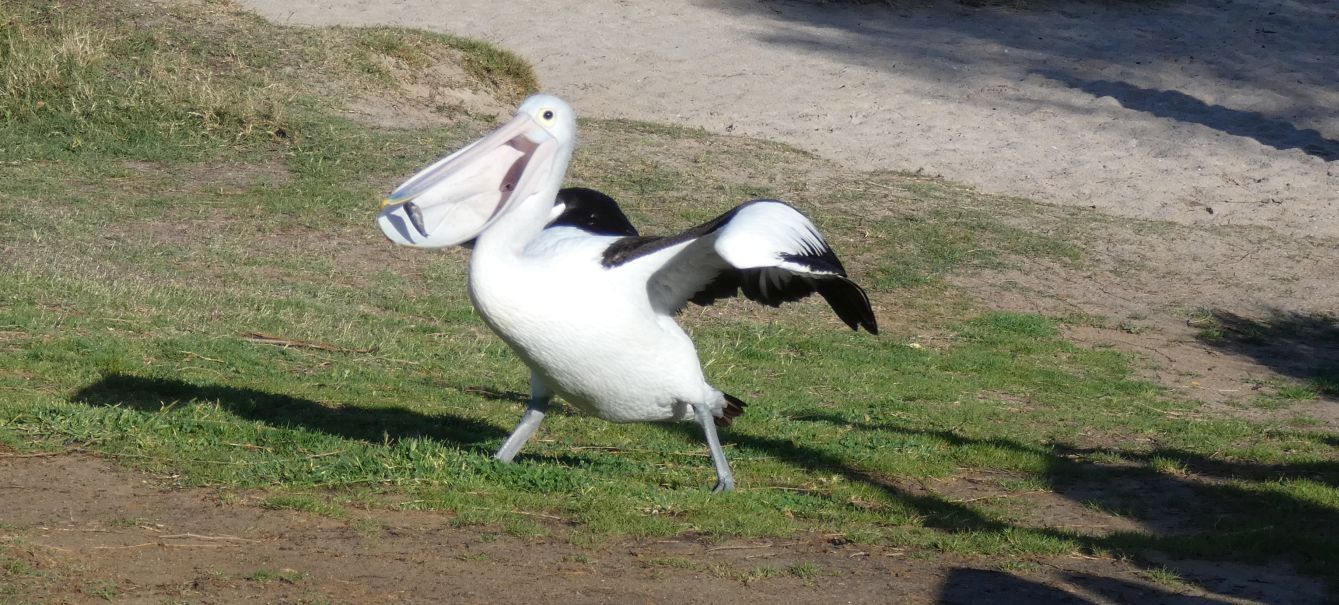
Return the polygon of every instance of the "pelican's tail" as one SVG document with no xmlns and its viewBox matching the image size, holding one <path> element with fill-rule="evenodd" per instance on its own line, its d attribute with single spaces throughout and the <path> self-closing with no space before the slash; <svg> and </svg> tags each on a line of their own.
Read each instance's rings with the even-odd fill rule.
<svg viewBox="0 0 1339 605">
<path fill-rule="evenodd" d="M 722 411 L 723 412 L 721 416 L 714 418 L 715 425 L 718 427 L 729 427 L 735 418 L 743 414 L 747 403 L 727 393 L 721 392 L 726 400 L 726 404 Z"/>
</svg>

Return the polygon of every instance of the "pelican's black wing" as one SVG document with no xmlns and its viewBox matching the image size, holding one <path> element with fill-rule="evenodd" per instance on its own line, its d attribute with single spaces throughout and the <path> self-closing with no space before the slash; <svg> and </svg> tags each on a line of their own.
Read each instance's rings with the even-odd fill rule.
<svg viewBox="0 0 1339 605">
<path fill-rule="evenodd" d="M 660 238 L 631 236 L 614 241 L 604 252 L 603 264 L 611 269 L 646 257 L 657 257 L 662 266 L 655 270 L 648 283 L 648 292 L 657 308 L 676 312 L 689 302 L 704 306 L 742 293 L 746 298 L 772 307 L 817 293 L 827 301 L 842 321 L 853 329 L 862 328 L 877 334 L 877 323 L 865 291 L 847 277 L 841 262 L 808 218 L 788 204 L 774 200 L 756 200 L 741 205 L 712 220 L 674 236 Z"/>
</svg>

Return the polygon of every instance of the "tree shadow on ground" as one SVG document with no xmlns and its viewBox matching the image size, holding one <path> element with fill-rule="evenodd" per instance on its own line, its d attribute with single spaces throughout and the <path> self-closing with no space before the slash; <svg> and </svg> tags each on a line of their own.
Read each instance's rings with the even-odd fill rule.
<svg viewBox="0 0 1339 605">
<path fill-rule="evenodd" d="M 1085 605 L 1091 602 L 1076 595 L 1043 583 L 1019 577 L 1006 572 L 968 568 L 954 568 L 941 585 L 936 602 L 941 605 L 974 605 L 982 603 L 997 603 L 1008 602 L 1050 605 Z"/>
<path fill-rule="evenodd" d="M 1233 480 L 1254 480 L 1260 486 L 1286 479 L 1311 479 L 1339 485 L 1339 462 L 1286 465 L 1223 462 L 1172 448 L 1139 453 L 1119 452 L 1128 462 L 1118 465 L 1083 461 L 1105 451 L 1059 445 L 1033 446 L 1006 439 L 973 439 L 949 431 L 923 430 L 848 421 L 835 415 L 811 414 L 795 420 L 825 422 L 849 429 L 941 438 L 954 447 L 997 447 L 1045 457 L 1047 467 L 1040 477 L 1052 492 L 1079 505 L 1124 511 L 1136 517 L 1145 531 L 1115 531 L 1100 535 L 1085 535 L 1063 528 L 1001 520 L 970 505 L 917 486 L 917 482 L 872 471 L 821 450 L 787 440 L 732 430 L 722 433 L 723 443 L 759 453 L 821 476 L 841 476 L 846 481 L 876 487 L 888 498 L 914 508 L 922 526 L 953 534 L 990 533 L 1011 541 L 1025 534 L 1069 541 L 1082 551 L 1152 569 L 1171 570 L 1187 588 L 1273 603 L 1274 589 L 1251 568 L 1208 574 L 1194 564 L 1201 561 L 1236 562 L 1252 565 L 1300 565 L 1326 583 L 1339 579 L 1333 571 L 1339 560 L 1339 511 L 1274 491 L 1235 486 Z M 1237 602 L 1164 589 L 1150 582 L 1131 582 L 1096 573 L 1066 570 L 1062 583 L 1082 589 L 1072 593 L 1045 582 L 1001 571 L 957 568 L 944 580 L 937 603 L 1017 602 L 1047 605 L 1145 601 L 1187 605 Z M 1170 477 L 1151 468 L 1155 460 L 1171 460 L 1199 477 Z M 687 442 L 702 444 L 701 430 L 690 422 L 660 426 L 680 434 Z M 1318 603 L 1309 587 L 1298 592 L 1281 602 Z"/>
<path fill-rule="evenodd" d="M 1146 602 L 1168 605 L 1197 605 L 1226 604 L 1230 601 L 1181 594 L 1165 591 L 1146 584 L 1123 581 L 1108 577 L 1083 574 L 1065 574 L 1063 578 L 1069 585 L 1082 589 L 1082 593 L 1071 592 L 1051 585 L 999 571 L 965 568 L 954 568 L 942 584 L 935 602 L 940 605 L 973 605 L 983 603 L 1023 603 L 1043 605 L 1102 605 L 1113 602 L 1122 603 Z"/>
<path fill-rule="evenodd" d="M 169 378 L 144 377 L 112 372 L 75 393 L 71 400 L 93 406 L 116 406 L 154 413 L 188 402 L 213 402 L 232 414 L 281 428 L 316 430 L 333 436 L 372 443 L 390 443 L 409 438 L 429 438 L 453 445 L 468 451 L 491 453 L 490 447 L 508 433 L 493 425 L 478 420 L 445 413 L 430 415 L 395 407 L 370 408 L 358 407 L 332 407 L 307 399 L 252 389 L 217 385 L 199 385 Z"/>
<path fill-rule="evenodd" d="M 1088 536 L 1061 528 L 1003 521 L 961 502 L 864 469 L 831 454 L 787 440 L 733 432 L 725 440 L 819 474 L 837 474 L 851 481 L 879 488 L 889 498 L 916 508 L 926 526 L 953 533 L 979 531 L 1000 533 L 1023 532 L 1071 541 L 1089 552 L 1112 553 L 1140 559 L 1155 551 L 1172 557 L 1248 563 L 1284 563 L 1300 565 L 1332 582 L 1339 565 L 1339 510 L 1274 489 L 1277 482 L 1305 480 L 1339 487 L 1339 462 L 1272 464 L 1228 462 L 1177 449 L 1157 448 L 1146 451 L 1106 451 L 1055 444 L 1039 447 L 1001 438 L 977 439 L 942 430 L 925 430 L 849 421 L 834 414 L 810 414 L 797 419 L 829 423 L 837 427 L 902 436 L 926 436 L 940 439 L 952 446 L 1001 448 L 1040 457 L 1046 464 L 1039 477 L 1052 492 L 1083 506 L 1095 505 L 1105 510 L 1119 510 L 1140 524 L 1145 531 L 1120 531 Z M 1115 454 L 1125 461 L 1119 465 L 1091 461 L 1098 454 Z M 1154 466 L 1170 464 L 1185 471 L 1179 476 L 1159 472 Z"/>
<path fill-rule="evenodd" d="M 934 82 L 963 81 L 969 94 L 952 100 L 959 103 L 1017 101 L 1036 105 L 1047 97 L 1027 75 L 1062 64 L 1076 74 L 1158 81 L 1168 75 L 1207 79 L 1219 87 L 1269 100 L 1260 106 L 1277 115 L 1326 121 L 1332 113 L 1332 92 L 1339 81 L 1339 69 L 1334 68 L 1333 1 L 1272 3 L 1258 8 L 1240 3 L 1229 6 L 1206 0 L 1171 2 L 1008 2 L 1005 8 L 970 8 L 984 4 L 1000 4 L 995 0 L 952 2 L 897 0 L 886 2 L 783 2 L 752 0 L 714 0 L 706 4 L 720 11 L 754 16 L 762 24 L 753 35 L 762 42 L 833 57 L 847 63 Z M 976 90 L 970 80 L 983 75 L 1004 74 L 1004 81 L 994 82 L 988 91 Z M 1318 135 L 1309 138 L 1324 148 L 1312 155 L 1334 152 L 1327 139 Z M 1287 122 L 1263 125 L 1287 130 Z"/>
<path fill-rule="evenodd" d="M 1310 383 L 1319 394 L 1332 398 L 1339 397 L 1339 317 L 1325 313 L 1301 312 L 1272 309 L 1262 318 L 1249 318 L 1224 310 L 1212 310 L 1191 319 L 1189 324 L 1198 330 L 1197 339 L 1207 346 L 1230 353 L 1250 358 L 1280 374 Z"/>
<path fill-rule="evenodd" d="M 1179 91 L 1144 88 L 1120 81 L 1083 79 L 1058 70 L 1035 70 L 1034 73 L 1098 97 L 1111 97 L 1126 108 L 1183 122 L 1200 124 L 1231 135 L 1246 137 L 1279 150 L 1298 149 L 1308 154 L 1328 161 L 1339 160 L 1339 141 L 1327 138 L 1314 129 L 1300 129 L 1286 121 L 1269 117 L 1259 112 L 1243 111 L 1205 102 Z"/>
</svg>

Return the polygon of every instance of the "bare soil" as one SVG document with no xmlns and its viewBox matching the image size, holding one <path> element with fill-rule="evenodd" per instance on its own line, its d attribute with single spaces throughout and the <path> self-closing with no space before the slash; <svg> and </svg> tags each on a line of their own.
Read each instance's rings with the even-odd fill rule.
<svg viewBox="0 0 1339 605">
<path fill-rule="evenodd" d="M 707 542 L 689 536 L 671 540 L 612 540 L 587 546 L 575 546 L 561 520 L 547 519 L 550 537 L 518 537 L 485 527 L 455 527 L 449 515 L 397 510 L 353 511 L 344 519 L 260 507 L 256 495 L 233 494 L 226 503 L 214 489 L 173 489 L 172 478 L 126 472 L 107 460 L 76 453 L 37 456 L 0 452 L 0 602 L 237 603 L 523 603 L 663 603 L 984 603 L 1322 603 L 1324 587 L 1279 567 L 1205 564 L 1186 579 L 1203 587 L 1159 585 L 1143 576 L 1144 565 L 1108 558 L 1078 557 L 1041 558 L 1006 571 L 981 558 L 913 555 L 898 549 L 854 544 L 837 535 L 810 535 L 786 540 Z M 1060 497 L 1039 501 L 1050 523 L 1090 523 L 1099 515 Z M 978 497 L 975 479 L 932 488 L 938 493 Z M 1179 569 L 1195 568 L 1192 562 L 1176 562 Z"/>
</svg>

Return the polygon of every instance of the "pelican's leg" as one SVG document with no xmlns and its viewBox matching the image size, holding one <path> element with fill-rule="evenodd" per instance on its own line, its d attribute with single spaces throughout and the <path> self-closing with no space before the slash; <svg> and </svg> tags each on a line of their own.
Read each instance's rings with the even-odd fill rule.
<svg viewBox="0 0 1339 605">
<path fill-rule="evenodd" d="M 692 404 L 697 419 L 704 431 L 718 478 L 718 482 L 712 491 L 716 493 L 734 490 L 733 475 L 720 442 L 715 422 L 710 406 L 703 404 Z"/>
<path fill-rule="evenodd" d="M 542 381 L 539 377 L 532 373 L 531 378 L 531 398 L 520 422 L 493 458 L 509 464 L 528 440 L 536 431 L 544 418 L 554 393 Z"/>
</svg>

